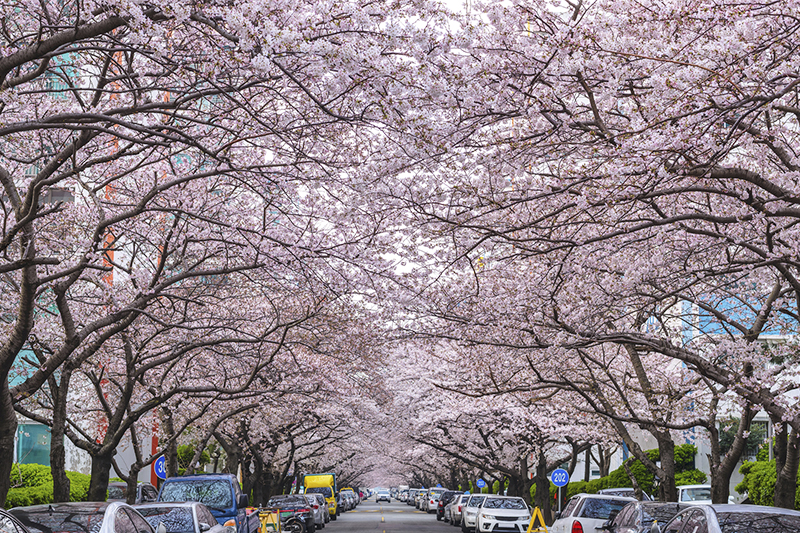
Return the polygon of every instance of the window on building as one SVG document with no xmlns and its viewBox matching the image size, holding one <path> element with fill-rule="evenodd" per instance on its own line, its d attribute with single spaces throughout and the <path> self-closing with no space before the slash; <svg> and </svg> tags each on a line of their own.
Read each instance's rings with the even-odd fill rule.
<svg viewBox="0 0 800 533">
<path fill-rule="evenodd" d="M 17 451 L 16 462 L 23 464 L 38 464 L 50 466 L 50 429 L 46 426 L 38 424 L 19 424 L 17 432 Z"/>
</svg>

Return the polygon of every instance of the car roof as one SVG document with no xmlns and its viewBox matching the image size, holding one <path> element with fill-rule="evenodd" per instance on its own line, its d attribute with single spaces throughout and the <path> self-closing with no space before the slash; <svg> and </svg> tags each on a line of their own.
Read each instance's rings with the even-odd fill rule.
<svg viewBox="0 0 800 533">
<path fill-rule="evenodd" d="M 776 507 L 742 504 L 711 504 L 713 505 L 691 506 L 694 507 L 704 509 L 712 509 L 716 512 L 733 513 L 776 513 L 794 516 L 800 516 L 800 511 Z"/>
<path fill-rule="evenodd" d="M 606 494 L 595 494 L 581 493 L 576 495 L 584 498 L 593 499 L 608 499 L 624 501 L 637 501 L 635 498 L 622 496 L 618 496 Z"/>
<path fill-rule="evenodd" d="M 151 508 L 174 507 L 193 507 L 197 505 L 204 505 L 199 502 L 151 502 L 149 503 L 137 504 L 132 507 L 137 508 Z"/>
<path fill-rule="evenodd" d="M 104 511 L 108 507 L 112 505 L 120 505 L 122 502 L 67 502 L 61 503 L 42 504 L 30 506 L 18 507 L 13 508 L 14 511 L 33 512 L 49 511 L 51 508 L 53 512 L 61 513 L 64 512 L 73 512 L 84 513 Z"/>
</svg>

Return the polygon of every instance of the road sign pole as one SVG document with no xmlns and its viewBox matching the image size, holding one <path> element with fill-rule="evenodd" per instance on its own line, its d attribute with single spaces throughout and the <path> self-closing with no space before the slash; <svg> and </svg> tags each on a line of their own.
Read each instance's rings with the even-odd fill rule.
<svg viewBox="0 0 800 533">
<path fill-rule="evenodd" d="M 558 505 L 558 511 L 560 515 L 562 508 L 562 487 L 558 487 L 558 496 L 559 500 Z"/>
</svg>

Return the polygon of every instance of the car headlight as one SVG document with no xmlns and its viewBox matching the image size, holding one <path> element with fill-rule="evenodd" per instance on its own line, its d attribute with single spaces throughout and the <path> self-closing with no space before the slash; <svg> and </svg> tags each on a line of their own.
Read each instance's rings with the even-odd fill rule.
<svg viewBox="0 0 800 533">
<path fill-rule="evenodd" d="M 485 519 L 491 520 L 495 520 L 495 516 L 493 515 L 483 514 L 482 512 L 481 516 Z"/>
<path fill-rule="evenodd" d="M 519 520 L 524 521 L 530 521 L 531 516 L 527 515 L 526 516 L 520 517 Z"/>
</svg>

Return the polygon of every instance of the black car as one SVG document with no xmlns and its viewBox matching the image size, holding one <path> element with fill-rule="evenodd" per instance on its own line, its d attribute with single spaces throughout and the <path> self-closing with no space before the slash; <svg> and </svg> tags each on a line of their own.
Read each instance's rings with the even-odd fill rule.
<svg viewBox="0 0 800 533">
<path fill-rule="evenodd" d="M 447 504 L 453 499 L 457 496 L 464 493 L 461 491 L 454 491 L 448 490 L 441 495 L 437 504 L 436 511 L 436 515 L 437 521 L 441 521 L 444 517 L 444 510 Z"/>
<path fill-rule="evenodd" d="M 660 525 L 665 524 L 681 511 L 689 507 L 689 504 L 669 502 L 637 501 L 628 504 L 621 509 L 618 514 L 602 526 L 604 530 L 613 533 L 649 533 L 654 522 Z"/>
<path fill-rule="evenodd" d="M 304 495 L 294 495 L 276 495 L 271 497 L 267 503 L 267 507 L 272 508 L 276 508 L 280 510 L 281 519 L 282 525 L 289 517 L 296 517 L 302 520 L 305 532 L 310 533 L 316 530 L 312 507 Z"/>
</svg>

